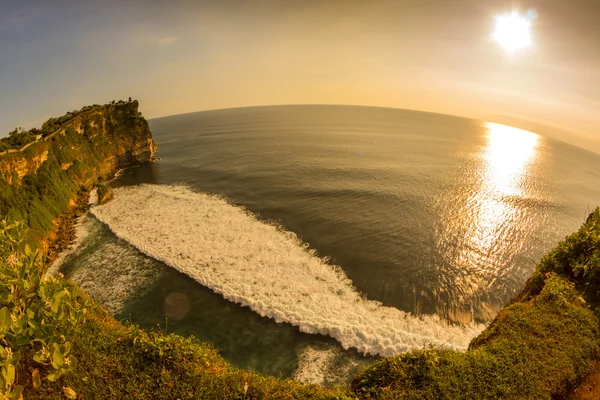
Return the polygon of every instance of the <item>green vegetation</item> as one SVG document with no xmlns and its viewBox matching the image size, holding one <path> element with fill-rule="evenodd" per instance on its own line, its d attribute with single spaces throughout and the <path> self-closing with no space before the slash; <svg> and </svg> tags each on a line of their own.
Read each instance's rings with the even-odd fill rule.
<svg viewBox="0 0 600 400">
<path fill-rule="evenodd" d="M 21 233 L 22 224 L 9 225 L 3 220 L 0 229 L 0 259 L 6 260 L 0 272 L 0 356 L 0 393 L 10 399 L 18 399 L 23 391 L 23 386 L 16 384 L 18 363 L 29 365 L 36 364 L 43 370 L 42 377 L 54 383 L 64 374 L 74 369 L 77 360 L 71 355 L 72 341 L 86 311 L 83 303 L 74 298 L 62 282 L 53 278 L 43 279 L 44 267 L 37 252 L 33 252 L 28 245 L 24 245 L 24 239 Z M 35 381 L 34 386 L 40 387 L 41 378 L 39 370 L 32 367 L 32 377 Z"/>
<path fill-rule="evenodd" d="M 600 347 L 598 312 L 598 295 L 600 267 L 600 209 L 596 209 L 579 231 L 571 235 L 543 258 L 521 296 L 502 311 L 488 328 L 472 341 L 466 354 L 440 349 L 426 349 L 384 359 L 372 365 L 355 378 L 351 388 L 356 394 L 368 398 L 441 399 L 549 399 L 567 395 L 590 370 L 592 362 L 598 358 Z"/>
<path fill-rule="evenodd" d="M 0 258 L 2 262 L 0 292 L 0 363 L 2 370 L 0 381 L 0 398 L 17 399 L 22 392 L 26 398 L 50 399 L 78 397 L 89 399 L 124 398 L 205 399 L 248 398 L 295 399 L 346 399 L 344 389 L 325 389 L 315 385 L 304 385 L 291 380 L 280 380 L 233 368 L 209 345 L 190 338 L 160 333 L 148 333 L 134 326 L 126 327 L 118 323 L 76 287 L 60 278 L 43 279 L 44 259 L 27 248 L 17 227 L 4 224 L 0 230 Z"/>
<path fill-rule="evenodd" d="M 65 398 L 65 388 L 85 399 L 124 398 L 149 399 L 343 399 L 347 398 L 380 399 L 550 399 L 566 396 L 589 370 L 591 361 L 597 359 L 600 348 L 599 337 L 598 304 L 590 300 L 598 293 L 592 291 L 583 295 L 578 287 L 591 288 L 597 281 L 575 282 L 567 277 L 571 266 L 588 265 L 591 276 L 595 276 L 600 265 L 594 261 L 600 252 L 600 210 L 596 210 L 580 230 L 569 237 L 543 259 L 524 292 L 525 296 L 504 309 L 487 329 L 473 341 L 466 353 L 430 348 L 380 360 L 360 373 L 349 388 L 323 388 L 313 385 L 304 385 L 288 379 L 278 379 L 231 367 L 209 344 L 171 334 L 144 331 L 134 326 L 122 326 L 72 284 L 59 279 L 42 282 L 53 286 L 52 293 L 69 293 L 68 302 L 62 301 L 65 309 L 73 309 L 85 316 L 85 323 L 79 325 L 76 318 L 58 325 L 56 316 L 45 316 L 52 333 L 62 333 L 59 351 L 68 350 L 70 370 L 54 381 L 54 355 L 42 362 L 35 357 L 42 344 L 34 341 L 11 346 L 12 353 L 19 356 L 11 389 L 22 386 L 26 396 L 44 399 Z M 7 270 L 10 265 L 27 265 L 23 270 L 39 271 L 43 265 L 43 259 L 18 248 L 20 241 L 15 240 L 0 255 Z M 39 288 L 29 314 L 46 311 L 43 294 Z M 16 254 L 19 261 L 9 257 Z"/>
<path fill-rule="evenodd" d="M 200 342 L 193 338 L 184 338 L 177 335 L 145 332 L 134 326 L 126 327 L 117 323 L 101 309 L 95 309 L 91 313 L 87 323 L 81 330 L 74 348 L 79 360 L 75 372 L 64 377 L 61 384 L 72 388 L 84 398 L 93 399 L 120 398 L 155 399 L 263 399 L 340 399 L 346 398 L 344 389 L 327 389 L 314 385 L 304 385 L 292 380 L 264 377 L 252 372 L 233 368 L 209 344 Z M 48 382 L 49 386 L 58 391 L 59 384 Z M 47 394 L 46 398 L 56 398 Z"/>
<path fill-rule="evenodd" d="M 525 300 L 536 295 L 542 290 L 546 273 L 557 273 L 574 283 L 577 289 L 590 304 L 599 318 L 600 316 L 600 261 L 600 208 L 596 208 L 588 217 L 586 222 L 580 230 L 571 235 L 555 249 L 544 256 L 541 260 L 539 266 L 528 282 L 524 291 L 519 295 L 519 300 Z"/>
<path fill-rule="evenodd" d="M 28 144 L 45 138 L 51 135 L 61 128 L 65 124 L 74 119 L 74 118 L 90 111 L 97 111 L 102 109 L 109 105 L 118 106 L 130 105 L 133 103 L 130 97 L 128 102 L 122 101 L 117 102 L 113 101 L 109 104 L 104 106 L 98 105 L 93 105 L 85 106 L 81 109 L 68 112 L 63 116 L 56 118 L 51 118 L 44 123 L 40 129 L 36 128 L 26 130 L 21 127 L 17 127 L 13 131 L 9 132 L 8 137 L 0 139 L 0 153 L 9 150 L 18 150 Z"/>
<path fill-rule="evenodd" d="M 600 208 L 594 211 L 583 226 L 543 258 L 524 289 L 471 344 L 467 352 L 461 353 L 438 348 L 429 348 L 379 360 L 360 373 L 348 388 L 323 388 L 283 379 L 264 377 L 252 372 L 233 368 L 209 344 L 171 334 L 144 331 L 136 327 L 119 324 L 75 286 L 61 278 L 43 278 L 47 264 L 46 254 L 69 237 L 68 226 L 74 220 L 74 200 L 85 204 L 87 190 L 96 185 L 102 198 L 110 197 L 110 188 L 97 183 L 119 168 L 150 159 L 154 150 L 147 124 L 137 109 L 137 102 L 130 101 L 92 107 L 64 120 L 53 120 L 45 127 L 57 134 L 35 142 L 24 150 L 7 153 L 0 160 L 0 219 L 6 219 L 0 226 L 0 399 L 34 398 L 45 399 L 79 398 L 92 399 L 119 398 L 152 399 L 334 399 L 351 398 L 374 399 L 546 399 L 565 397 L 590 370 L 592 362 L 600 356 Z M 38 245 L 52 237 L 49 249 Z"/>
<path fill-rule="evenodd" d="M 39 134 L 37 129 L 33 129 L 28 131 L 23 129 L 22 127 L 16 127 L 13 131 L 9 132 L 9 136 L 5 138 L 0 139 L 0 152 L 19 149 L 31 142 L 35 141 Z"/>
<path fill-rule="evenodd" d="M 53 227 L 53 219 L 67 209 L 70 200 L 80 188 L 74 181 L 72 175 L 76 174 L 75 170 L 65 171 L 61 169 L 54 151 L 36 172 L 38 173 L 25 175 L 19 185 L 11 184 L 0 176 L 0 215 L 12 222 L 17 221 L 25 221 L 31 229 L 31 236 L 30 243 L 34 243 L 47 235 Z"/>
<path fill-rule="evenodd" d="M 41 131 L 45 133 L 61 130 L 60 134 L 33 144 L 22 152 L 12 152 L 0 157 L 0 218 L 5 218 L 9 221 L 24 221 L 30 229 L 28 242 L 35 247 L 54 230 L 55 219 L 63 212 L 67 210 L 71 202 L 83 188 L 89 187 L 103 175 L 108 175 L 121 164 L 128 165 L 149 159 L 152 154 L 147 154 L 140 161 L 130 154 L 138 143 L 149 140 L 150 134 L 147 123 L 138 111 L 138 101 L 131 101 L 99 106 L 84 107 L 80 113 L 73 112 L 57 119 L 51 119 L 44 124 Z"/>
</svg>

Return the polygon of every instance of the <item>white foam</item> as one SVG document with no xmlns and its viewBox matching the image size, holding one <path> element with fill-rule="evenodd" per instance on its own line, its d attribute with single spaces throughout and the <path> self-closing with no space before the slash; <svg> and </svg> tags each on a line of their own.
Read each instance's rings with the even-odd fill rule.
<svg viewBox="0 0 600 400">
<path fill-rule="evenodd" d="M 101 222 L 85 213 L 78 221 L 76 228 L 76 241 L 72 248 L 62 254 L 53 265 L 52 273 L 57 273 L 65 265 L 75 263 L 75 268 L 71 268 L 68 278 L 74 282 L 90 296 L 97 301 L 113 315 L 122 310 L 124 305 L 143 293 L 160 275 L 160 265 L 157 261 L 142 254 L 132 246 L 127 245 L 117 238 L 106 238 L 99 240 L 100 233 L 104 228 Z M 95 247 L 92 252 L 89 247 Z"/>
<path fill-rule="evenodd" d="M 121 311 L 124 305 L 144 293 L 144 289 L 150 286 L 157 279 L 158 273 L 152 260 L 140 255 L 134 248 L 125 247 L 115 241 L 103 244 L 101 248 L 89 254 L 85 259 L 86 267 L 77 269 L 68 277 L 90 296 L 97 301 L 113 315 Z"/>
<path fill-rule="evenodd" d="M 315 348 L 311 346 L 307 346 L 298 353 L 298 367 L 294 372 L 292 378 L 302 383 L 324 385 L 326 380 L 326 373 L 330 368 L 339 352 L 332 348 L 324 349 Z"/>
<path fill-rule="evenodd" d="M 301 349 L 298 355 L 298 364 L 292 376 L 292 378 L 300 382 L 310 384 L 317 384 L 323 386 L 345 386 L 349 385 L 353 377 L 365 366 L 369 364 L 372 360 L 359 358 L 356 354 L 345 352 L 338 346 L 323 344 L 317 345 L 308 345 Z"/>
<path fill-rule="evenodd" d="M 354 348 L 363 353 L 387 356 L 430 345 L 462 350 L 466 348 L 470 340 L 485 327 L 479 323 L 462 327 L 449 325 L 436 316 L 415 316 L 361 297 L 340 267 L 330 265 L 310 251 L 294 234 L 272 225 L 258 221 L 252 214 L 215 196 L 194 192 L 186 187 L 172 186 L 142 185 L 115 189 L 113 200 L 104 205 L 94 207 L 90 210 L 98 219 L 107 224 L 116 235 L 132 244 L 144 253 L 162 261 L 230 300 L 248 307 L 261 315 L 292 324 L 307 333 L 329 335 L 341 343 L 344 348 Z"/>
<path fill-rule="evenodd" d="M 75 238 L 68 248 L 62 251 L 59 255 L 50 265 L 45 275 L 48 276 L 52 275 L 56 275 L 59 271 L 65 260 L 80 246 L 81 242 L 85 240 L 88 237 L 89 233 L 88 229 L 86 227 L 87 218 L 86 214 L 85 214 L 77 218 L 74 226 L 75 234 Z M 92 204 L 90 199 L 90 204 Z M 94 191 L 95 194 L 95 188 Z M 91 194 L 90 197 L 91 200 Z"/>
</svg>

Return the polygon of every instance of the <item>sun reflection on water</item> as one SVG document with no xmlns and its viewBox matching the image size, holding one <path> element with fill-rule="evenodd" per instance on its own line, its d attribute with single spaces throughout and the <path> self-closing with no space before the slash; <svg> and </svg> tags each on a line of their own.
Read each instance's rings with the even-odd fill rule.
<svg viewBox="0 0 600 400">
<path fill-rule="evenodd" d="M 451 277 L 446 283 L 453 299 L 446 310 L 451 319 L 466 322 L 473 318 L 488 320 L 493 317 L 502 306 L 505 300 L 490 298 L 491 289 L 496 288 L 497 280 L 505 274 L 520 242 L 519 228 L 522 223 L 524 208 L 520 200 L 529 196 L 530 167 L 537 157 L 538 134 L 494 123 L 486 123 L 486 142 L 480 153 L 480 169 L 466 174 L 464 186 L 449 192 L 446 196 L 455 197 L 463 206 L 445 210 L 441 229 L 438 233 L 438 249 L 448 264 L 440 268 L 441 280 Z"/>
<path fill-rule="evenodd" d="M 522 195 L 522 189 L 520 185 L 520 181 L 524 174 L 527 166 L 534 157 L 538 139 L 538 135 L 531 132 L 507 126 L 494 123 L 485 123 L 488 130 L 488 138 L 487 151 L 484 157 L 487 162 L 487 179 L 485 180 L 488 186 L 493 186 L 489 188 L 503 195 Z"/>
<path fill-rule="evenodd" d="M 475 213 L 471 225 L 469 241 L 476 252 L 470 251 L 470 258 L 481 258 L 482 254 L 486 259 L 492 250 L 500 250 L 497 246 L 503 246 L 502 240 L 504 236 L 502 230 L 509 229 L 507 225 L 512 219 L 517 217 L 518 210 L 508 196 L 523 196 L 525 189 L 524 181 L 529 163 L 534 159 L 538 137 L 535 133 L 495 123 L 485 123 L 488 130 L 486 151 L 483 157 L 485 164 L 480 190 L 475 192 L 470 198 L 471 208 Z"/>
</svg>

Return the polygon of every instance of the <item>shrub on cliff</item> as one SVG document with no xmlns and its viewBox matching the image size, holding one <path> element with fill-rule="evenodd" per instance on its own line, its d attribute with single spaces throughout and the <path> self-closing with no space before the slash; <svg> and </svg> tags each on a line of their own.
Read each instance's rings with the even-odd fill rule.
<svg viewBox="0 0 600 400">
<path fill-rule="evenodd" d="M 9 132 L 9 136 L 5 138 L 0 139 L 0 152 L 2 152 L 11 149 L 19 149 L 25 145 L 35 140 L 36 138 L 36 130 L 29 131 L 22 128 L 15 128 L 13 131 Z"/>
<path fill-rule="evenodd" d="M 31 380 L 33 388 L 40 389 L 43 380 L 55 381 L 75 367 L 77 361 L 71 352 L 74 335 L 83 321 L 86 312 L 85 305 L 73 297 L 61 279 L 44 278 L 45 263 L 43 259 L 24 242 L 23 223 L 9 224 L 3 220 L 0 225 L 0 394 L 0 398 L 19 399 L 24 387 L 17 384 L 17 372 L 21 363 L 31 367 Z"/>
<path fill-rule="evenodd" d="M 597 307 L 600 242 L 600 210 L 596 209 L 581 228 L 544 257 L 522 295 L 512 304 L 501 311 L 488 328 L 472 341 L 466 353 L 437 349 L 426 349 L 384 359 L 373 364 L 356 377 L 352 384 L 353 391 L 361 397 L 387 399 L 540 399 L 563 398 L 589 371 L 592 363 L 600 354 L 600 324 L 593 311 Z"/>
<path fill-rule="evenodd" d="M 138 111 L 138 101 L 131 101 L 109 106 L 92 106 L 80 111 L 73 111 L 62 117 L 49 119 L 40 130 L 31 130 L 37 133 L 42 132 L 46 137 L 60 128 L 61 133 L 41 143 L 30 146 L 22 152 L 13 152 L 2 156 L 11 161 L 6 168 L 0 168 L 0 219 L 4 218 L 10 221 L 24 221 L 30 229 L 28 240 L 32 247 L 38 246 L 54 228 L 58 216 L 67 209 L 81 187 L 91 187 L 100 175 L 110 174 L 114 168 L 120 168 L 139 161 L 142 155 L 132 156 L 132 150 L 138 145 L 147 144 L 151 137 L 147 122 Z M 75 123 L 64 125 L 74 118 L 79 118 Z"/>
<path fill-rule="evenodd" d="M 74 197 L 79 188 L 74 182 L 69 173 L 61 169 L 55 156 L 52 152 L 35 174 L 25 175 L 19 184 L 11 184 L 0 177 L 0 217 L 12 222 L 24 220 L 30 229 L 28 238 L 29 244 L 33 246 L 53 228 L 53 219 L 68 207 L 70 199 Z"/>
<path fill-rule="evenodd" d="M 597 308 L 600 304 L 600 208 L 597 208 L 590 214 L 585 223 L 578 231 L 570 235 L 555 248 L 543 257 L 538 268 L 527 284 L 524 295 L 531 296 L 539 292 L 543 286 L 544 276 L 548 273 L 556 273 L 566 277 L 575 284 L 586 300 Z"/>
</svg>

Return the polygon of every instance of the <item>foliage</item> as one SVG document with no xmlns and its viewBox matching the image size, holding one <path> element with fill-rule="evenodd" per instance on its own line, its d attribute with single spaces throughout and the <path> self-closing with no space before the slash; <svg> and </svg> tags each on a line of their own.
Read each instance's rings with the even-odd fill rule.
<svg viewBox="0 0 600 400">
<path fill-rule="evenodd" d="M 47 380 L 43 382 L 43 390 L 36 390 L 35 378 L 28 372 L 30 359 L 23 359 L 16 368 L 26 396 L 35 394 L 36 399 L 64 399 L 64 388 L 70 388 L 79 398 L 92 399 L 122 398 L 129 399 L 323 399 L 349 399 L 347 390 L 340 388 L 322 388 L 316 385 L 305 385 L 289 379 L 280 379 L 262 376 L 253 372 L 234 368 L 225 361 L 212 346 L 194 339 L 160 332 L 147 332 L 132 325 L 126 326 L 118 323 L 70 282 L 64 282 L 64 288 L 70 292 L 74 300 L 80 303 L 89 303 L 85 324 L 78 327 L 77 334 L 72 341 L 71 354 L 78 358 L 74 368 L 55 382 Z"/>
<path fill-rule="evenodd" d="M 488 328 L 472 341 L 466 353 L 437 349 L 427 349 L 381 360 L 372 365 L 355 378 L 351 387 L 356 394 L 366 398 L 439 399 L 547 399 L 564 397 L 589 371 L 592 362 L 599 357 L 600 346 L 598 318 L 592 310 L 597 307 L 598 267 L 600 220 L 600 211 L 596 209 L 579 231 L 571 235 L 543 258 L 521 297 L 502 311 Z"/>
<path fill-rule="evenodd" d="M 45 236 L 53 227 L 52 220 L 68 207 L 69 201 L 80 188 L 73 182 L 68 172 L 61 169 L 55 156 L 51 154 L 46 162 L 41 165 L 36 174 L 31 174 L 24 176 L 19 185 L 10 184 L 0 177 L 0 217 L 6 217 L 10 222 L 25 221 L 30 229 L 29 233 L 29 243 L 33 246 L 40 238 Z"/>
<path fill-rule="evenodd" d="M 33 159 L 42 159 L 42 152 L 47 158 L 38 168 L 20 178 L 15 170 L 3 170 L 0 165 L 0 218 L 5 218 L 9 221 L 24 221 L 29 228 L 28 242 L 35 248 L 54 228 L 55 219 L 68 209 L 70 202 L 83 187 L 90 187 L 100 175 L 110 173 L 113 166 L 110 161 L 118 154 L 132 148 L 138 138 L 147 139 L 150 135 L 147 123 L 138 111 L 138 101 L 125 102 L 121 101 L 113 105 L 84 107 L 81 111 L 73 111 L 60 118 L 52 118 L 43 125 L 40 131 L 47 137 L 49 133 L 61 128 L 61 134 L 31 146 L 21 153 L 10 153 L 2 157 L 16 158 L 32 167 L 35 163 Z M 79 117 L 78 123 L 73 125 L 68 124 L 74 117 Z M 81 125 L 82 134 L 74 129 Z M 26 133 L 19 131 L 10 137 Z"/>
<path fill-rule="evenodd" d="M 43 278 L 44 260 L 23 242 L 23 224 L 9 225 L 4 221 L 0 230 L 0 259 L 2 263 L 0 274 L 0 362 L 2 369 L 0 380 L 0 398 L 17 399 L 23 394 L 37 398 L 85 398 L 90 399 L 125 398 L 168 399 L 174 398 L 233 399 L 255 398 L 276 399 L 345 399 L 347 392 L 340 388 L 325 389 L 315 385 L 306 385 L 287 379 L 264 377 L 252 372 L 234 369 L 209 345 L 190 338 L 156 332 L 146 332 L 134 326 L 123 326 L 110 317 L 75 286 L 61 279 Z"/>
<path fill-rule="evenodd" d="M 18 362 L 43 369 L 45 379 L 55 381 L 75 367 L 76 360 L 71 351 L 74 336 L 86 313 L 85 304 L 73 297 L 71 291 L 66 288 L 62 279 L 44 278 L 44 260 L 24 242 L 23 223 L 9 224 L 3 220 L 0 227 L 0 259 L 2 263 L 0 270 L 0 395 L 12 399 L 18 399 L 24 387 L 16 385 Z M 35 375 L 39 380 L 39 369 Z"/>
<path fill-rule="evenodd" d="M 566 395 L 588 370 L 591 361 L 597 357 L 599 349 L 599 321 L 580 294 L 577 284 L 559 273 L 543 273 L 542 287 L 537 293 L 504 309 L 487 329 L 471 343 L 469 350 L 463 353 L 442 349 L 430 348 L 380 360 L 358 375 L 349 390 L 341 388 L 323 388 L 313 385 L 305 385 L 286 379 L 264 377 L 250 371 L 233 368 L 210 345 L 191 338 L 144 331 L 136 327 L 120 325 L 97 305 L 90 303 L 86 323 L 80 326 L 71 346 L 71 353 L 78 361 L 71 373 L 63 375 L 59 382 L 46 381 L 47 390 L 36 392 L 38 399 L 60 398 L 65 394 L 63 388 L 70 388 L 83 398 L 196 399 L 340 399 L 345 398 L 386 399 L 549 399 Z M 21 361 L 16 370 L 24 377 L 23 383 L 26 393 L 36 389 L 34 378 L 27 373 L 26 362 Z M 64 287 L 78 304 L 85 303 L 87 298 L 79 289 L 69 283 L 63 283 Z M 588 225 L 583 226 L 586 235 L 597 232 L 587 231 Z M 554 252 L 564 250 L 562 244 Z"/>
<path fill-rule="evenodd" d="M 448 350 L 428 349 L 382 360 L 362 372 L 353 382 L 353 389 L 368 398 L 448 399 L 549 399 L 554 396 L 565 395 L 589 369 L 590 364 L 598 354 L 598 322 L 592 312 L 575 300 L 577 294 L 564 278 L 552 277 L 540 297 L 525 303 L 514 304 L 504 310 L 487 330 L 474 340 L 468 352 L 460 353 Z"/>
<path fill-rule="evenodd" d="M 97 104 L 82 107 L 81 110 L 73 110 L 60 117 L 47 119 L 40 129 L 34 128 L 26 130 L 21 127 L 17 127 L 13 131 L 9 132 L 9 136 L 4 138 L 0 139 L 0 153 L 9 150 L 18 150 L 26 145 L 35 141 L 41 138 L 45 138 L 51 135 L 60 129 L 65 124 L 72 120 L 76 117 L 91 111 L 96 111 L 109 106 L 116 106 L 121 107 L 125 106 L 133 119 L 138 122 L 143 118 L 137 110 L 138 105 L 137 101 L 132 101 L 130 97 L 128 103 L 121 100 L 117 102 L 113 101 L 106 105 L 102 106 Z"/>
<path fill-rule="evenodd" d="M 0 149 L 18 149 L 42 135 L 44 142 L 30 146 L 22 154 L 28 158 L 43 145 L 48 148 L 47 159 L 33 172 L 20 177 L 15 169 L 0 177 L 0 217 L 6 217 L 0 228 L 0 397 L 18 398 L 21 392 L 34 393 L 36 398 L 172 398 L 235 399 L 258 398 L 287 399 L 395 398 L 412 399 L 546 399 L 563 396 L 584 376 L 599 352 L 600 256 L 600 210 L 595 210 L 580 230 L 570 236 L 544 257 L 524 290 L 471 344 L 465 354 L 435 347 L 382 359 L 366 369 L 355 378 L 350 389 L 317 387 L 288 380 L 261 376 L 253 372 L 233 368 L 209 345 L 190 338 L 143 331 L 136 327 L 120 325 L 75 286 L 61 279 L 43 279 L 44 261 L 32 248 L 53 230 L 56 217 L 63 213 L 81 187 L 90 187 L 117 165 L 105 162 L 128 152 L 139 138 L 145 139 L 149 136 L 147 123 L 137 110 L 137 101 L 86 107 L 46 122 L 40 130 L 14 130 L 8 138 L 0 140 Z M 60 129 L 62 134 L 49 137 Z M 26 225 L 29 234 L 22 236 Z"/>
<path fill-rule="evenodd" d="M 37 130 L 33 130 L 27 131 L 20 127 L 13 129 L 13 131 L 9 132 L 9 136 L 0 140 L 0 153 L 10 149 L 19 149 L 25 145 L 35 140 L 37 134 Z"/>
<path fill-rule="evenodd" d="M 532 296 L 538 293 L 543 286 L 544 276 L 549 273 L 556 273 L 566 277 L 575 284 L 577 288 L 588 302 L 597 306 L 600 304 L 600 208 L 597 208 L 590 214 L 585 223 L 578 231 L 570 235 L 555 248 L 543 257 L 537 270 L 528 282 L 522 297 Z"/>
</svg>

